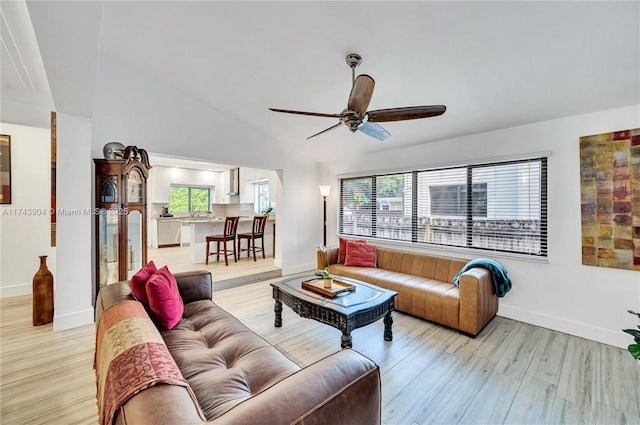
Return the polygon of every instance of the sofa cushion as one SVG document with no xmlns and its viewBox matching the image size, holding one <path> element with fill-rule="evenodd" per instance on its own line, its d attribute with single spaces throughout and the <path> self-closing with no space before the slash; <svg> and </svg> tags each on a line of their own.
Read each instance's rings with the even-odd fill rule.
<svg viewBox="0 0 640 425">
<path fill-rule="evenodd" d="M 344 276 L 368 282 L 380 287 L 398 292 L 395 301 L 396 310 L 404 312 L 455 328 L 458 327 L 459 295 L 459 288 L 451 283 L 426 278 L 406 273 L 391 271 L 378 268 L 354 267 L 334 264 L 330 266 L 330 273 L 340 276 Z"/>
<path fill-rule="evenodd" d="M 148 297 L 146 293 L 146 284 L 148 280 L 157 270 L 155 263 L 151 260 L 137 272 L 132 277 L 130 281 L 131 292 L 138 300 L 142 302 L 145 307 L 149 307 L 149 301 Z"/>
<path fill-rule="evenodd" d="M 366 243 L 366 241 L 364 240 L 352 240 L 343 238 L 339 238 L 339 242 L 338 261 L 339 264 L 344 264 L 345 262 L 347 247 L 347 242 L 351 241 L 352 242 Z"/>
<path fill-rule="evenodd" d="M 154 321 L 161 330 L 168 330 L 174 327 L 181 319 L 184 309 L 183 301 L 180 295 L 176 280 L 167 267 L 163 266 L 148 279 L 146 286 L 146 292 L 148 299 L 150 308 Z"/>
<path fill-rule="evenodd" d="M 368 267 L 376 267 L 376 246 L 374 245 L 357 241 L 347 241 L 346 247 L 345 266 Z"/>
<path fill-rule="evenodd" d="M 172 330 L 161 333 L 179 368 L 193 390 L 200 405 L 208 420 L 211 421 L 251 397 L 299 370 L 299 367 L 261 337 L 251 331 L 232 315 L 210 300 L 202 300 L 186 304 L 183 318 Z"/>
</svg>

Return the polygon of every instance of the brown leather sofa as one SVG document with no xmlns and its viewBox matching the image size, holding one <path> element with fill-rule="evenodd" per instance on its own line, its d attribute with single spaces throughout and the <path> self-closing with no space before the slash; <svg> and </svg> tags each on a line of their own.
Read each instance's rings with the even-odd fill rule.
<svg viewBox="0 0 640 425">
<path fill-rule="evenodd" d="M 310 425 L 331 424 L 381 424 L 381 388 L 379 367 L 369 359 L 353 350 L 342 350 L 304 368 L 299 367 L 266 341 L 212 301 L 212 281 L 209 271 L 180 273 L 175 275 L 185 306 L 183 317 L 176 327 L 161 334 L 169 350 L 196 397 L 192 399 L 187 388 L 175 385 L 157 384 L 138 393 L 121 406 L 114 419 L 114 424 L 156 425 L 215 424 L 306 424 Z M 122 300 L 133 299 L 127 281 L 108 285 L 100 291 L 96 305 L 96 319 L 106 309 Z"/>
<path fill-rule="evenodd" d="M 398 292 L 395 302 L 396 310 L 453 328 L 475 337 L 496 314 L 498 309 L 498 298 L 495 293 L 491 273 L 485 268 L 473 268 L 460 275 L 459 287 L 451 283 L 454 277 L 469 260 L 464 260 L 389 249 L 377 247 L 376 252 L 377 267 L 357 267 L 338 264 L 339 247 L 326 248 L 326 264 L 322 251 L 318 251 L 317 260 L 318 269 L 327 269 L 331 274 L 353 278 Z"/>
</svg>

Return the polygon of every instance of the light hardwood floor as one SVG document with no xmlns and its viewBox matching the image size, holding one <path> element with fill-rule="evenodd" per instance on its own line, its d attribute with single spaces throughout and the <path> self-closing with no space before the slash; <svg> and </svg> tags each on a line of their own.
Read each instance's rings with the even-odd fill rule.
<svg viewBox="0 0 640 425">
<path fill-rule="evenodd" d="M 624 350 L 496 316 L 475 340 L 429 322 L 396 312 L 394 316 L 394 341 L 383 341 L 383 321 L 353 331 L 353 347 L 380 365 L 383 383 L 383 423 L 387 425 L 446 424 L 541 424 L 545 423 L 584 424 L 640 424 L 640 365 Z M 51 326 L 31 327 L 30 296 L 1 299 L 0 424 L 93 424 L 96 420 L 94 373 L 92 369 L 94 333 L 92 325 L 62 332 L 52 332 Z M 214 300 L 301 365 L 309 365 L 340 348 L 340 331 L 298 316 L 285 306 L 282 329 L 273 327 L 273 303 L 269 283 L 274 279 L 214 292 Z"/>
<path fill-rule="evenodd" d="M 246 257 L 246 252 L 236 263 L 230 256 L 228 267 L 221 256 L 220 261 L 216 261 L 215 257 L 211 257 L 208 266 L 203 263 L 199 264 L 195 264 L 191 261 L 189 247 L 185 246 L 186 247 L 148 248 L 147 259 L 152 260 L 159 267 L 167 265 L 170 271 L 175 273 L 185 271 L 198 270 L 202 269 L 210 271 L 216 282 L 229 281 L 248 276 L 257 275 L 264 276 L 270 273 L 274 277 L 281 274 L 281 270 L 273 264 L 273 257 L 262 258 L 260 253 L 257 254 L 257 261 L 253 261 L 253 257 Z"/>
</svg>

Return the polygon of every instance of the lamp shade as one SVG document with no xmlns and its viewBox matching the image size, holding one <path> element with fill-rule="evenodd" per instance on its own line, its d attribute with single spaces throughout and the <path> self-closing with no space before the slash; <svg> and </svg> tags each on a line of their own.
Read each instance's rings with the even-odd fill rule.
<svg viewBox="0 0 640 425">
<path fill-rule="evenodd" d="M 330 191 L 331 187 L 330 185 L 319 185 L 319 189 L 322 197 L 325 197 L 329 196 Z"/>
</svg>

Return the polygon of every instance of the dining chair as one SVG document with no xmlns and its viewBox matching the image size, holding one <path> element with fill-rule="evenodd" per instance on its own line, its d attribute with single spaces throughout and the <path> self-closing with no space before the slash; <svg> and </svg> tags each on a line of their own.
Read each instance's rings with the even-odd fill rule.
<svg viewBox="0 0 640 425">
<path fill-rule="evenodd" d="M 234 262 L 237 262 L 238 256 L 235 245 L 236 233 L 239 220 L 239 217 L 226 217 L 224 226 L 224 230 L 222 234 L 218 234 L 206 236 L 206 255 L 205 264 L 209 264 L 209 257 L 216 254 L 216 260 L 219 261 L 220 252 L 220 244 L 223 243 L 223 253 L 226 265 L 228 266 L 228 255 L 234 255 Z M 216 242 L 216 251 L 210 253 L 210 242 Z M 228 252 L 227 247 L 227 242 L 232 242 L 232 249 L 234 250 Z"/>
<path fill-rule="evenodd" d="M 238 256 L 240 256 L 242 251 L 247 251 L 247 258 L 252 250 L 253 254 L 253 258 L 256 262 L 256 251 L 261 252 L 264 259 L 265 258 L 264 243 L 264 231 L 268 215 L 261 215 L 253 217 L 252 231 L 249 233 L 241 233 L 237 235 L 238 241 Z M 249 242 L 246 249 L 241 249 L 241 242 L 245 239 Z M 256 249 L 256 241 L 261 239 L 261 247 Z"/>
</svg>

